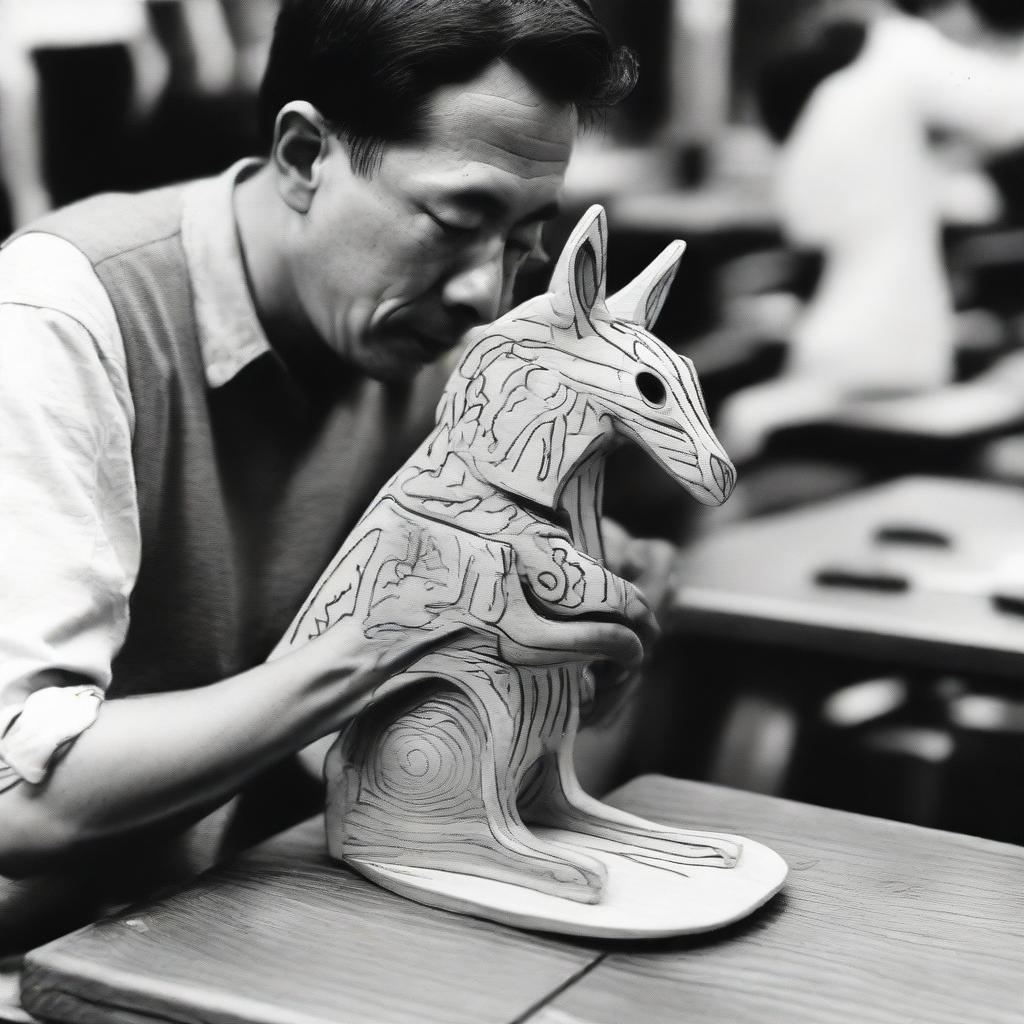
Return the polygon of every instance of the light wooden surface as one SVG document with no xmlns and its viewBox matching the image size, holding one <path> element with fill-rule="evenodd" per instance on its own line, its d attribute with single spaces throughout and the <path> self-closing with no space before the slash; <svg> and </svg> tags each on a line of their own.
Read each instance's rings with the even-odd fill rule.
<svg viewBox="0 0 1024 1024">
<path fill-rule="evenodd" d="M 1022 848 L 692 783 L 648 776 L 625 787 L 612 801 L 642 815 L 738 830 L 766 842 L 786 859 L 792 868 L 785 890 L 755 917 L 721 933 L 646 946 L 611 947 L 601 963 L 529 1018 L 530 1024 L 709 1024 L 852 1024 L 1019 1024 L 1024 1018 L 1024 852 Z"/>
<path fill-rule="evenodd" d="M 327 858 L 322 819 L 317 819 L 274 839 L 227 869 L 202 878 L 195 886 L 158 904 L 88 928 L 29 955 L 22 1001 L 35 1017 L 101 1024 L 142 1021 L 269 1022 L 276 1024 L 476 1024 L 512 1020 L 546 998 L 594 960 L 594 953 L 586 948 L 423 907 L 371 884 Z"/>
<path fill-rule="evenodd" d="M 613 805 L 669 824 L 728 830 L 766 842 L 792 866 L 785 890 L 752 917 L 718 933 L 646 944 L 554 939 L 417 906 L 326 862 L 320 822 L 305 824 L 178 895 L 67 937 L 31 954 L 25 990 L 36 1014 L 67 1022 L 260 1022 L 264 1024 L 388 1024 L 409 1021 L 486 1024 L 754 1023 L 1020 1024 L 1024 1011 L 1024 849 L 707 785 L 650 776 L 635 780 L 610 798 Z"/>
<path fill-rule="evenodd" d="M 13 957 L 8 958 L 0 958 L 0 1022 L 7 1024 L 25 1024 L 31 1020 L 18 1006 L 20 959 Z"/>
<path fill-rule="evenodd" d="M 671 610 L 672 623 L 686 630 L 853 655 L 866 655 L 958 671 L 984 672 L 1019 678 L 1024 672 L 1024 614 L 1000 610 L 991 600 L 998 593 L 1024 598 L 1024 493 L 1014 486 L 951 479 L 909 477 L 829 501 L 739 524 L 694 545 L 681 567 Z M 907 589 L 889 591 L 819 584 L 815 577 L 823 570 L 841 570 L 905 580 Z M 919 529 L 949 538 L 950 546 L 878 541 L 880 529 Z"/>
</svg>

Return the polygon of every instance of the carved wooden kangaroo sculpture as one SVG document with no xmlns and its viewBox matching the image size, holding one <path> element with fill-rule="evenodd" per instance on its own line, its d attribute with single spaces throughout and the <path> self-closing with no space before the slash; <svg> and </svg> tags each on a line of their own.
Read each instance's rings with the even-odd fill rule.
<svg viewBox="0 0 1024 1024">
<path fill-rule="evenodd" d="M 606 222 L 603 210 L 594 206 L 576 227 L 553 274 L 551 290 L 475 332 L 439 406 L 437 428 L 381 492 L 326 571 L 274 654 L 312 639 L 344 618 L 355 617 L 367 638 L 385 645 L 400 632 L 430 633 L 455 621 L 473 630 L 419 661 L 396 682 L 396 695 L 362 712 L 342 733 L 327 759 L 329 852 L 388 887 L 446 907 L 458 903 L 408 891 L 402 876 L 424 868 L 502 881 L 573 901 L 599 903 L 608 874 L 600 858 L 536 834 L 526 823 L 571 830 L 584 845 L 684 875 L 696 866 L 730 869 L 737 863 L 742 847 L 731 839 L 673 830 L 611 808 L 584 793 L 576 780 L 571 751 L 581 715 L 593 694 L 593 677 L 583 665 L 545 663 L 544 642 L 559 617 L 625 615 L 641 598 L 634 588 L 603 568 L 599 524 L 604 457 L 623 440 L 634 441 L 703 504 L 719 504 L 729 495 L 735 475 L 711 430 L 693 366 L 650 334 L 685 246 L 675 242 L 629 286 L 605 300 Z"/>
</svg>

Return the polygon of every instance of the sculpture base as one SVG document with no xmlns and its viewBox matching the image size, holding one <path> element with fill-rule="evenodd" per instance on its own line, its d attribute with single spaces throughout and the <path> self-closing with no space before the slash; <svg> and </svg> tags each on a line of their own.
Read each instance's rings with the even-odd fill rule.
<svg viewBox="0 0 1024 1024">
<path fill-rule="evenodd" d="M 601 903 L 585 904 L 544 894 L 522 886 L 459 873 L 346 859 L 352 868 L 383 887 L 423 904 L 522 928 L 580 936 L 629 939 L 654 938 L 705 932 L 736 922 L 766 903 L 782 886 L 788 871 L 785 861 L 770 848 L 740 837 L 715 833 L 688 833 L 741 843 L 743 851 L 736 866 L 728 869 L 694 866 L 655 867 L 600 848 L 600 840 L 565 830 L 535 827 L 531 830 L 538 836 L 569 848 L 581 849 L 603 862 L 609 875 Z"/>
</svg>

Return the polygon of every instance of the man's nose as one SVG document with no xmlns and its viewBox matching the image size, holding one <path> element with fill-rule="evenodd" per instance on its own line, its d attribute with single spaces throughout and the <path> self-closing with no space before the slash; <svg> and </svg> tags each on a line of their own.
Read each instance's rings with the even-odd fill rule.
<svg viewBox="0 0 1024 1024">
<path fill-rule="evenodd" d="M 500 252 L 478 260 L 457 270 L 447 280 L 443 288 L 443 300 L 447 306 L 462 308 L 471 318 L 474 323 L 487 323 L 497 318 L 500 313 L 503 299 L 504 281 L 503 262 Z"/>
</svg>

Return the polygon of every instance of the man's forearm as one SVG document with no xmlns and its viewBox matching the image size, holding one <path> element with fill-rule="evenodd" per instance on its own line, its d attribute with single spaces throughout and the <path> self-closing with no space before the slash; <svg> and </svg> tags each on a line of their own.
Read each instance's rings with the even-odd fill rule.
<svg viewBox="0 0 1024 1024">
<path fill-rule="evenodd" d="M 57 758 L 41 784 L 17 783 L 0 793 L 0 875 L 19 877 L 71 865 L 87 844 L 155 824 L 194 819 L 233 794 L 267 765 L 336 730 L 379 692 L 384 683 L 425 654 L 473 631 L 460 612 L 441 619 L 432 630 L 409 629 L 403 637 L 369 640 L 352 619 L 283 656 L 234 677 L 202 688 L 107 701 L 94 722 Z M 586 618 L 546 619 L 533 613 L 528 653 L 543 662 L 614 660 L 631 666 L 643 656 L 642 636 L 656 628 L 649 609 L 638 595 L 625 609 L 630 623 Z"/>
<path fill-rule="evenodd" d="M 328 646 L 312 643 L 289 656 L 201 689 L 106 701 L 95 723 L 77 738 L 41 785 L 17 784 L 0 795 L 0 875 L 19 876 L 59 866 L 86 843 L 205 809 L 229 797 L 264 767 L 338 727 L 382 673 L 368 662 L 337 665 Z"/>
</svg>

